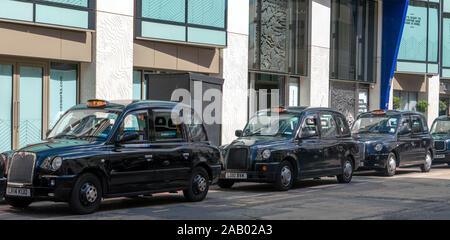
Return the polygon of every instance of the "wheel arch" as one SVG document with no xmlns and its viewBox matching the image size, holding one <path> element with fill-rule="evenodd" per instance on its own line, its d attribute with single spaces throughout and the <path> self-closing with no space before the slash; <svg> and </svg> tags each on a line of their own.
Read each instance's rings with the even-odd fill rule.
<svg viewBox="0 0 450 240">
<path fill-rule="evenodd" d="M 89 173 L 95 175 L 100 181 L 102 187 L 102 191 L 103 195 L 107 193 L 108 191 L 108 180 L 107 176 L 102 170 L 98 168 L 91 167 L 85 169 L 81 172 L 78 174 L 77 178 L 82 175 L 85 174 Z"/>
<path fill-rule="evenodd" d="M 284 157 L 282 161 L 287 161 L 293 166 L 294 170 L 294 179 L 298 179 L 300 174 L 299 168 L 299 164 L 298 160 L 295 157 L 291 155 L 286 155 L 288 156 Z"/>
<path fill-rule="evenodd" d="M 201 167 L 205 169 L 207 171 L 210 182 L 213 179 L 213 175 L 211 167 L 205 162 L 200 162 L 196 164 L 193 169 L 198 168 L 196 167 Z"/>
</svg>

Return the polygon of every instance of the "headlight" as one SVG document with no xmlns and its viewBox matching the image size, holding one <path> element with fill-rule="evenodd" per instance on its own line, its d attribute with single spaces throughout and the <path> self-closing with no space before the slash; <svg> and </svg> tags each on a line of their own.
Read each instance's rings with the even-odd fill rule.
<svg viewBox="0 0 450 240">
<path fill-rule="evenodd" d="M 51 165 L 51 170 L 56 171 L 62 166 L 62 158 L 60 157 L 56 157 L 52 160 Z"/>
<path fill-rule="evenodd" d="M 374 148 L 377 152 L 381 152 L 383 149 L 383 144 L 376 144 Z"/>
<path fill-rule="evenodd" d="M 262 156 L 264 160 L 265 160 L 269 159 L 271 155 L 271 151 L 269 150 L 265 150 L 262 152 Z"/>
</svg>

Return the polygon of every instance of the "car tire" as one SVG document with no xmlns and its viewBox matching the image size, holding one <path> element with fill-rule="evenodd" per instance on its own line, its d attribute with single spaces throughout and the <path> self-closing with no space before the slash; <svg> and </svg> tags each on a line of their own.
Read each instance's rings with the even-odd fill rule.
<svg viewBox="0 0 450 240">
<path fill-rule="evenodd" d="M 209 188 L 209 176 L 207 172 L 204 168 L 200 167 L 196 167 L 193 171 L 189 181 L 189 185 L 187 189 L 183 190 L 184 195 L 187 200 L 191 202 L 198 202 L 202 201 L 206 198 Z"/>
<path fill-rule="evenodd" d="M 425 159 L 425 163 L 420 167 L 422 172 L 426 173 L 430 172 L 432 167 L 433 161 L 432 155 L 430 151 L 427 151 L 427 154 Z"/>
<path fill-rule="evenodd" d="M 342 174 L 337 176 L 337 179 L 339 183 L 344 184 L 350 183 L 352 179 L 354 171 L 354 167 L 353 164 L 352 159 L 349 158 L 345 160 L 342 165 Z"/>
<path fill-rule="evenodd" d="M 218 183 L 219 187 L 224 189 L 228 189 L 232 188 L 232 187 L 235 183 L 235 181 L 231 180 L 222 179 L 218 181 Z"/>
<path fill-rule="evenodd" d="M 292 166 L 288 161 L 283 161 L 280 165 L 278 172 L 276 174 L 275 178 L 275 183 L 274 185 L 277 190 L 282 191 L 287 191 L 292 188 L 294 181 L 293 167 Z"/>
<path fill-rule="evenodd" d="M 86 173 L 79 176 L 74 185 L 69 202 L 69 205 L 73 212 L 82 215 L 89 214 L 97 211 L 101 203 L 102 197 L 102 186 L 98 177 L 90 173 Z"/>
<path fill-rule="evenodd" d="M 385 169 L 383 170 L 383 174 L 388 177 L 391 177 L 395 175 L 396 173 L 397 165 L 397 161 L 396 157 L 394 153 L 390 153 L 387 160 Z"/>
<path fill-rule="evenodd" d="M 6 195 L 5 199 L 6 203 L 7 203 L 12 206 L 12 207 L 17 208 L 23 209 L 29 207 L 29 205 L 33 202 L 32 199 L 23 198 L 7 197 Z"/>
</svg>

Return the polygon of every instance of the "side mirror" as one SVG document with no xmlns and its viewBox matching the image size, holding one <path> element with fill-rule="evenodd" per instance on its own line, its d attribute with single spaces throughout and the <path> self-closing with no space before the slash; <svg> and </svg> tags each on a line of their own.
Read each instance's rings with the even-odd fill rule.
<svg viewBox="0 0 450 240">
<path fill-rule="evenodd" d="M 399 135 L 406 135 L 411 133 L 412 131 L 412 129 L 408 126 L 405 126 L 401 127 L 401 128 L 399 132 Z"/>
<path fill-rule="evenodd" d="M 241 130 L 236 130 L 235 132 L 235 136 L 238 137 L 242 137 L 243 135 L 243 131 Z"/>
<path fill-rule="evenodd" d="M 136 140 L 139 138 L 139 134 L 135 132 L 125 132 L 122 136 L 118 138 L 118 143 L 122 143 L 131 141 Z"/>
</svg>

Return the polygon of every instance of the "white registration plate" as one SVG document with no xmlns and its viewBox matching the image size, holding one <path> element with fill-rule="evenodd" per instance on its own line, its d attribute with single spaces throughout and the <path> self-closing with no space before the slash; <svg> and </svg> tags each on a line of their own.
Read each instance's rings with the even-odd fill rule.
<svg viewBox="0 0 450 240">
<path fill-rule="evenodd" d="M 443 159 L 447 156 L 443 155 L 436 155 L 435 158 L 438 159 Z"/>
<path fill-rule="evenodd" d="M 248 178 L 247 173 L 238 173 L 228 172 L 225 174 L 225 178 L 228 179 L 246 179 Z"/>
<path fill-rule="evenodd" d="M 27 197 L 31 197 L 31 191 L 30 189 L 22 188 L 7 187 L 6 195 L 9 196 L 14 196 Z"/>
</svg>

